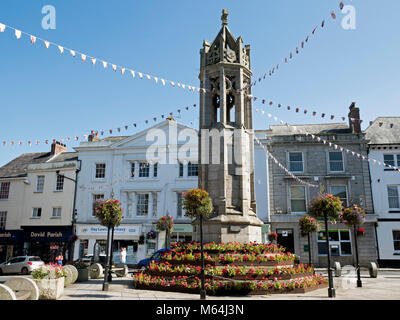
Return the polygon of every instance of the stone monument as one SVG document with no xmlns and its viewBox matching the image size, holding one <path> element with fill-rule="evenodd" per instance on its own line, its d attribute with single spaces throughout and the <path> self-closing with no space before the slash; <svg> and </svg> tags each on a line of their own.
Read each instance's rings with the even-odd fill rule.
<svg viewBox="0 0 400 320">
<path fill-rule="evenodd" d="M 199 78 L 202 90 L 200 94 L 199 155 L 199 188 L 204 189 L 208 192 L 213 202 L 214 210 L 213 216 L 203 222 L 203 236 L 204 242 L 227 242 L 231 241 L 248 242 L 252 241 L 261 242 L 261 227 L 264 223 L 257 218 L 256 211 L 254 176 L 254 151 L 252 117 L 251 80 L 252 73 L 250 69 L 250 45 L 243 46 L 243 41 L 241 37 L 236 39 L 227 27 L 228 10 L 222 10 L 222 28 L 213 42 L 204 41 L 203 47 L 200 51 L 201 63 Z M 194 239 L 200 241 L 199 227 L 198 222 L 194 222 Z"/>
</svg>

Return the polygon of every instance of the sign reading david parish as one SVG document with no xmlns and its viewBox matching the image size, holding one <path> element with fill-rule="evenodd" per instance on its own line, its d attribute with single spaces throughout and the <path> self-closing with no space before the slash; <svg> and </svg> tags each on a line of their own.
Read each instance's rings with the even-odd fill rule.
<svg viewBox="0 0 400 320">
<path fill-rule="evenodd" d="M 71 227 L 23 227 L 25 232 L 25 236 L 27 241 L 52 242 L 64 242 L 68 241 L 72 233 Z"/>
</svg>

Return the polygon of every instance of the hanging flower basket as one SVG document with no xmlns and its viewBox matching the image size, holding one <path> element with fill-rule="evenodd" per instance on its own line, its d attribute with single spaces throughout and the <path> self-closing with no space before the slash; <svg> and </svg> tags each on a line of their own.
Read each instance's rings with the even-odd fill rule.
<svg viewBox="0 0 400 320">
<path fill-rule="evenodd" d="M 272 232 L 268 234 L 268 237 L 269 241 L 276 241 L 278 236 L 276 232 Z"/>
<path fill-rule="evenodd" d="M 171 216 L 163 216 L 162 218 L 161 216 L 157 223 L 156 228 L 157 230 L 162 231 L 166 231 L 170 234 L 174 226 L 173 217 Z"/>
<path fill-rule="evenodd" d="M 94 207 L 94 214 L 99 220 L 101 225 L 108 227 L 111 225 L 118 226 L 123 218 L 122 213 L 122 209 L 119 201 L 114 199 L 110 199 L 106 200 L 102 199 L 98 199 L 100 200 L 96 200 Z"/>
<path fill-rule="evenodd" d="M 342 211 L 342 202 L 339 198 L 334 196 L 331 194 L 322 194 L 313 200 L 309 209 L 309 215 L 317 219 L 323 219 L 326 213 L 328 220 L 330 220 L 335 223 L 339 218 Z"/>
<path fill-rule="evenodd" d="M 152 230 L 147 233 L 147 238 L 150 239 L 156 239 L 157 235 L 155 231 Z"/>
<path fill-rule="evenodd" d="M 185 210 L 185 216 L 192 218 L 199 218 L 201 215 L 205 218 L 209 217 L 212 213 L 213 209 L 212 202 L 207 191 L 198 188 L 196 189 L 192 189 L 185 193 L 183 193 L 184 198 L 184 202 L 183 206 Z"/>
<path fill-rule="evenodd" d="M 354 205 L 349 208 L 345 208 L 342 213 L 341 218 L 341 219 L 344 223 L 352 225 L 357 226 L 364 224 L 366 215 L 365 211 L 361 208 L 354 204 Z"/>
<path fill-rule="evenodd" d="M 360 227 L 356 229 L 357 235 L 360 236 L 365 236 L 366 232 L 366 230 Z"/>
<path fill-rule="evenodd" d="M 320 226 L 318 221 L 314 218 L 309 216 L 306 216 L 300 219 L 299 220 L 299 225 L 302 236 L 305 236 L 310 233 L 314 232 L 318 232 Z"/>
</svg>

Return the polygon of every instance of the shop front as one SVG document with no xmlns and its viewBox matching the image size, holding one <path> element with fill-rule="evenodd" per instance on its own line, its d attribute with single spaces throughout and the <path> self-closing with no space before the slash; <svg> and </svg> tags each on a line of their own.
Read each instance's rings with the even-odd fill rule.
<svg viewBox="0 0 400 320">
<path fill-rule="evenodd" d="M 72 238 L 72 230 L 71 226 L 54 227 L 34 226 L 22 226 L 24 233 L 24 251 L 29 255 L 39 256 L 45 263 L 55 262 L 56 256 L 60 253 L 62 253 L 64 257 L 64 262 L 67 260 L 69 243 Z"/>
<path fill-rule="evenodd" d="M 79 239 L 75 242 L 74 259 L 75 260 L 87 255 L 93 255 L 94 251 L 98 250 L 100 255 L 106 255 L 107 228 L 98 224 L 78 224 L 76 227 L 76 234 Z M 120 263 L 120 253 L 122 248 L 126 248 L 127 253 L 126 262 L 129 265 L 133 265 L 137 263 L 137 255 L 139 238 L 141 234 L 141 225 L 124 225 L 124 224 L 114 228 L 113 255 L 113 260 L 115 264 Z"/>
<path fill-rule="evenodd" d="M 193 226 L 190 224 L 175 224 L 173 229 L 171 233 L 171 242 L 188 242 L 192 241 Z"/>
<path fill-rule="evenodd" d="M 1 263 L 9 259 L 9 258 L 24 254 L 23 237 L 23 230 L 0 230 L 0 263 Z"/>
</svg>

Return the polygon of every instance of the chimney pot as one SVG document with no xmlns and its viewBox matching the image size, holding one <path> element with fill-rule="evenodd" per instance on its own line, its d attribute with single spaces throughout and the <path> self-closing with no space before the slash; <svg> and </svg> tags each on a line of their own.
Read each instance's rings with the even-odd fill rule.
<svg viewBox="0 0 400 320">
<path fill-rule="evenodd" d="M 60 141 L 56 141 L 52 143 L 51 148 L 51 153 L 52 155 L 56 155 L 63 152 L 66 152 L 66 145 L 59 142 Z"/>
</svg>

